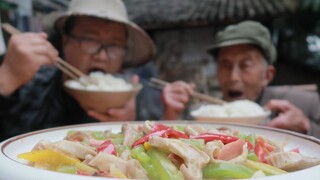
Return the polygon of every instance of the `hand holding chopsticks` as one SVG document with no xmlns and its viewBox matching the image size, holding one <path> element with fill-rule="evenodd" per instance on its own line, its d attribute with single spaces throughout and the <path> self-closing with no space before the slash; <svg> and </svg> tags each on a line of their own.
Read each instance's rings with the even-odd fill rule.
<svg viewBox="0 0 320 180">
<path fill-rule="evenodd" d="M 85 79 L 87 83 L 84 84 L 91 83 L 95 83 L 93 80 L 79 70 L 74 67 L 59 57 L 58 56 L 57 62 L 56 60 L 55 66 L 67 75 L 72 78 L 76 80 L 77 80 L 82 77 L 83 78 Z M 9 24 L 5 23 L 3 23 L 2 26 L 3 29 L 12 35 L 16 34 L 20 34 L 21 32 L 17 29 Z M 81 81 L 81 83 L 85 83 L 83 82 Z"/>
<path fill-rule="evenodd" d="M 197 92 L 194 92 L 191 96 L 198 99 L 209 103 L 218 104 L 222 104 L 227 103 L 224 100 L 210 96 Z M 163 88 L 165 86 L 170 84 L 170 83 L 159 79 L 153 78 L 152 79 L 151 77 L 150 82 L 153 86 L 160 88 Z"/>
</svg>

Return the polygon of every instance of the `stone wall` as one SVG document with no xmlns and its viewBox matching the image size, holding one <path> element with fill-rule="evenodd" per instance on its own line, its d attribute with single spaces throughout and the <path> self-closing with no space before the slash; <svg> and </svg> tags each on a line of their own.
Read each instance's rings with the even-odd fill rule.
<svg viewBox="0 0 320 180">
<path fill-rule="evenodd" d="M 171 82 L 174 81 L 181 80 L 189 82 L 194 82 L 197 86 L 198 90 L 207 93 L 212 94 L 217 88 L 217 82 L 215 76 L 216 72 L 215 68 L 216 66 L 212 57 L 206 53 L 206 48 L 213 43 L 213 37 L 215 33 L 215 28 L 211 26 L 212 27 L 196 27 L 192 28 L 170 29 L 161 30 L 150 32 L 156 44 L 157 48 L 157 54 L 155 58 L 155 61 L 159 71 L 161 79 Z"/>
</svg>

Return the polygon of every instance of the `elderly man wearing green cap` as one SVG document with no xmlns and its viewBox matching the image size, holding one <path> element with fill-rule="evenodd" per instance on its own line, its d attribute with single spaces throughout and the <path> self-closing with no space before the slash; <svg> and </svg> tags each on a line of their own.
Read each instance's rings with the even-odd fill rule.
<svg viewBox="0 0 320 180">
<path fill-rule="evenodd" d="M 125 107 L 118 109 L 109 109 L 102 113 L 87 109 L 82 109 L 76 101 L 63 90 L 62 79 L 66 77 L 53 66 L 45 66 L 54 64 L 58 56 L 58 52 L 68 62 L 86 74 L 95 71 L 101 71 L 107 73 L 122 73 L 126 67 L 133 67 L 141 65 L 151 59 L 155 51 L 154 44 L 147 34 L 135 24 L 129 20 L 123 2 L 119 0 L 73 0 L 70 4 L 68 11 L 56 20 L 54 24 L 56 35 L 53 39 L 55 47 L 48 41 L 46 33 L 25 33 L 12 36 L 8 46 L 8 51 L 0 67 L 0 107 L 1 139 L 25 132 L 53 126 L 100 121 L 119 120 L 137 120 L 141 109 L 146 110 L 150 106 L 144 107 L 149 100 L 144 101 L 145 93 L 141 95 L 139 101 L 132 99 Z M 160 92 L 153 92 L 157 95 L 151 97 L 152 101 L 156 102 L 157 97 L 160 97 Z"/>
<path fill-rule="evenodd" d="M 273 78 L 275 73 L 275 69 L 273 65 L 276 59 L 276 51 L 271 39 L 270 33 L 264 26 L 257 22 L 250 21 L 246 21 L 235 25 L 230 25 L 222 31 L 217 34 L 213 44 L 207 51 L 215 57 L 217 64 L 217 75 L 224 99 L 228 101 L 232 101 L 242 99 L 248 99 L 259 103 L 272 111 L 277 112 L 278 116 L 273 119 L 268 125 L 272 127 L 286 129 L 302 133 L 307 133 L 320 138 L 320 130 L 319 126 L 320 120 L 320 103 L 318 94 L 315 94 L 290 90 L 289 92 L 282 89 L 267 87 Z M 163 92 L 167 94 L 164 98 L 166 106 L 166 111 L 169 111 L 171 115 L 169 118 L 173 119 L 177 117 L 177 113 L 181 111 L 184 103 L 188 101 L 188 95 L 193 92 L 192 88 L 185 83 L 179 82 L 165 88 Z M 180 98 L 169 98 L 170 97 L 179 97 Z"/>
<path fill-rule="evenodd" d="M 207 51 L 214 56 L 217 61 L 218 70 L 217 68 L 219 83 L 225 100 L 231 101 L 245 98 L 254 101 L 259 99 L 263 90 L 274 77 L 275 71 L 273 64 L 276 59 L 276 51 L 274 45 L 272 44 L 270 35 L 268 30 L 259 23 L 251 21 L 247 21 L 234 25 L 228 26 L 224 31 L 218 32 L 213 45 Z"/>
</svg>

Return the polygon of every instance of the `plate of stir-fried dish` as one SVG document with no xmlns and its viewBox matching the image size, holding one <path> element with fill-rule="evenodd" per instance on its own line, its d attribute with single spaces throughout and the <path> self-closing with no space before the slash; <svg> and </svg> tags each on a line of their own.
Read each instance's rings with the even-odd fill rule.
<svg viewBox="0 0 320 180">
<path fill-rule="evenodd" d="M 101 180 L 105 178 L 120 179 L 246 179 L 302 179 L 318 179 L 320 175 L 320 140 L 309 136 L 282 130 L 258 126 L 227 124 L 202 123 L 191 121 L 146 121 L 144 122 L 100 123 L 68 126 L 42 130 L 14 137 L 1 143 L 0 166 L 1 179 L 29 180 L 34 179 L 64 179 L 79 180 L 84 179 Z"/>
</svg>

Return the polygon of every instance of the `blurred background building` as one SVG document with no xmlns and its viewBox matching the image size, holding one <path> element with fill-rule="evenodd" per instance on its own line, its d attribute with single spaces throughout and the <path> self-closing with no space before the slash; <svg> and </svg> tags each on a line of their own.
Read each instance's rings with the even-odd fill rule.
<svg viewBox="0 0 320 180">
<path fill-rule="evenodd" d="M 130 18 L 146 30 L 156 43 L 157 51 L 154 61 L 161 78 L 168 81 L 183 80 L 196 83 L 199 91 L 210 93 L 218 92 L 218 85 L 215 76 L 215 61 L 204 51 L 213 41 L 215 33 L 228 25 L 249 19 L 259 21 L 268 27 L 272 33 L 273 40 L 277 47 L 278 53 L 278 59 L 275 65 L 277 69 L 277 75 L 272 84 L 279 85 L 320 84 L 320 0 L 124 0 L 127 7 Z M 54 19 L 53 12 L 64 11 L 67 7 L 70 0 L 0 0 L 1 20 L 11 23 L 23 31 L 36 31 L 48 30 Z M 9 38 L 5 35 L 5 41 Z"/>
</svg>

